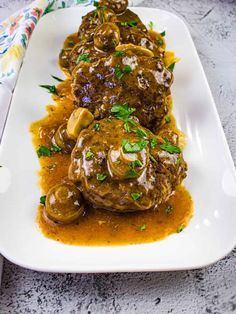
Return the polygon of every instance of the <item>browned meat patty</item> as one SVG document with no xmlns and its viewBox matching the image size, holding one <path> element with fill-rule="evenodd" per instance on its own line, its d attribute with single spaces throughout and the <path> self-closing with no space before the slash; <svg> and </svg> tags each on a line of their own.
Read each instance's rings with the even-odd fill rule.
<svg viewBox="0 0 236 314">
<path fill-rule="evenodd" d="M 186 176 L 187 167 L 182 155 L 181 151 L 178 146 L 178 136 L 174 133 L 170 131 L 165 131 L 162 135 L 163 137 L 154 135 L 148 130 L 137 124 L 131 127 L 128 133 L 124 127 L 124 122 L 115 118 L 111 118 L 93 122 L 89 127 L 81 132 L 78 138 L 77 143 L 72 153 L 72 158 L 69 173 L 69 178 L 78 185 L 84 196 L 94 207 L 106 209 L 119 212 L 124 212 L 146 210 L 153 208 L 166 201 Z"/>
<path fill-rule="evenodd" d="M 78 106 L 88 108 L 94 114 L 96 119 L 100 119 L 106 117 L 110 114 L 110 108 L 115 104 L 127 103 L 132 107 L 136 108 L 136 115 L 142 125 L 154 131 L 158 129 L 164 118 L 168 110 L 167 97 L 172 81 L 172 74 L 164 65 L 161 59 L 157 58 L 152 58 L 145 56 L 139 56 L 130 51 L 126 51 L 123 55 L 117 57 L 112 55 L 107 58 L 101 59 L 95 63 L 81 62 L 78 67 L 74 75 L 72 87 L 73 94 Z"/>
</svg>

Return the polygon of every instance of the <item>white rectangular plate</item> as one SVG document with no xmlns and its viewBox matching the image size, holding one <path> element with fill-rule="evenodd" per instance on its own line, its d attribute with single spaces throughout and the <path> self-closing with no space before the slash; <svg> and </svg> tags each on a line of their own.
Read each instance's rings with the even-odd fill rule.
<svg viewBox="0 0 236 314">
<path fill-rule="evenodd" d="M 32 145 L 29 124 L 45 115 L 45 105 L 52 102 L 49 94 L 39 88 L 39 84 L 52 84 L 51 75 L 63 76 L 57 64 L 58 54 L 66 36 L 77 30 L 83 16 L 93 8 L 73 8 L 54 12 L 43 17 L 39 22 L 34 32 L 27 51 L 14 94 L 3 140 L 0 162 L 4 167 L 0 169 L 0 252 L 11 261 L 25 267 L 42 271 L 69 272 L 151 271 L 176 270 L 202 267 L 220 259 L 232 250 L 236 242 L 236 179 L 235 170 L 208 84 L 188 29 L 181 19 L 171 13 L 156 9 L 132 8 L 147 25 L 149 21 L 155 22 L 155 29 L 159 31 L 166 30 L 167 49 L 174 51 L 181 61 L 175 68 L 175 79 L 172 89 L 174 104 L 174 112 L 179 128 L 187 134 L 188 142 L 185 152 L 185 157 L 189 167 L 188 176 L 185 183 L 192 195 L 195 205 L 195 213 L 188 227 L 180 234 L 174 234 L 162 241 L 153 243 L 128 246 L 100 247 L 86 247 L 65 245 L 46 238 L 39 231 L 35 219 L 40 196 L 37 173 L 39 165 L 35 151 Z"/>
</svg>

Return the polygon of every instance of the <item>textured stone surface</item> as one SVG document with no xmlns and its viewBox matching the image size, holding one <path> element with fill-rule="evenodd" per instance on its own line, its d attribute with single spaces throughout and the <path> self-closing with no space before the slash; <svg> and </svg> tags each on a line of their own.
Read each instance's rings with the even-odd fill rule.
<svg viewBox="0 0 236 314">
<path fill-rule="evenodd" d="M 236 248 L 230 255 L 212 266 L 200 270 L 180 272 L 154 273 L 100 274 L 45 274 L 24 269 L 5 260 L 0 299 L 0 313 L 112 313 L 188 313 L 204 313 L 221 314 L 236 313 Z M 147 0 L 142 2 L 143 6 L 162 8 L 171 11 L 184 19 L 188 24 L 206 73 L 228 141 L 235 162 L 236 164 L 236 87 L 236 1 L 224 0 L 199 1 L 189 0 L 175 0 L 169 1 Z M 0 19 L 2 19 L 29 1 L 4 1 L 0 1 Z"/>
</svg>

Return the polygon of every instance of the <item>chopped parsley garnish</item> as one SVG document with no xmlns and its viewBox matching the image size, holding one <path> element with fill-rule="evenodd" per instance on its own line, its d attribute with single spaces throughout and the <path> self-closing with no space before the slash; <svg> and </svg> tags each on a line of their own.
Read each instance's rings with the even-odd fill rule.
<svg viewBox="0 0 236 314">
<path fill-rule="evenodd" d="M 142 225 L 137 228 L 137 231 L 145 231 L 147 229 L 147 225 L 145 224 Z"/>
<path fill-rule="evenodd" d="M 42 196 L 40 198 L 40 204 L 45 205 L 46 199 L 46 195 Z"/>
<path fill-rule="evenodd" d="M 149 141 L 145 140 L 140 140 L 139 142 L 133 143 L 128 140 L 124 139 L 122 142 L 122 146 L 124 153 L 136 153 L 140 152 L 148 145 Z"/>
<path fill-rule="evenodd" d="M 125 53 L 124 51 L 114 51 L 112 54 L 113 56 L 118 57 L 122 57 L 126 54 Z"/>
<path fill-rule="evenodd" d="M 156 163 L 157 161 L 154 157 L 153 155 L 152 157 L 151 153 L 149 157 L 152 162 Z"/>
<path fill-rule="evenodd" d="M 153 31 L 153 28 L 154 24 L 151 20 L 148 24 L 149 29 L 152 31 Z"/>
<path fill-rule="evenodd" d="M 68 41 L 68 45 L 71 47 L 73 47 L 75 44 L 73 40 L 71 39 L 69 40 Z"/>
<path fill-rule="evenodd" d="M 94 1 L 93 5 L 96 7 L 100 6 L 99 5 L 99 2 L 98 1 Z"/>
<path fill-rule="evenodd" d="M 164 44 L 164 40 L 160 37 L 157 37 L 156 40 L 157 44 L 162 45 Z"/>
<path fill-rule="evenodd" d="M 163 37 L 165 37 L 166 33 L 164 30 L 163 32 L 159 34 Z"/>
<path fill-rule="evenodd" d="M 37 154 L 39 158 L 43 156 L 47 156 L 47 157 L 51 156 L 51 152 L 50 149 L 43 145 L 41 145 L 37 151 Z"/>
<path fill-rule="evenodd" d="M 76 65 L 77 64 L 81 61 L 87 62 L 91 62 L 91 59 L 89 57 L 89 53 L 83 53 L 79 55 L 76 61 Z"/>
<path fill-rule="evenodd" d="M 140 193 L 138 192 L 135 192 L 131 193 L 131 196 L 134 201 L 139 200 L 141 198 L 142 194 L 140 191 Z"/>
<path fill-rule="evenodd" d="M 125 173 L 125 177 L 128 178 L 136 178 L 139 174 L 133 169 L 131 169 Z"/>
<path fill-rule="evenodd" d="M 94 129 L 97 131 L 101 130 L 100 129 L 100 123 L 96 123 L 94 126 Z"/>
<path fill-rule="evenodd" d="M 171 119 L 169 115 L 166 115 L 164 119 L 166 123 L 170 123 Z"/>
<path fill-rule="evenodd" d="M 150 145 L 152 149 L 154 149 L 158 143 L 157 140 L 158 139 L 152 138 L 150 141 Z"/>
<path fill-rule="evenodd" d="M 120 25 L 126 27 L 136 27 L 138 23 L 139 22 L 135 20 L 131 20 L 131 21 L 120 22 Z"/>
<path fill-rule="evenodd" d="M 172 73 L 175 67 L 175 62 L 171 64 L 168 66 L 168 68 Z"/>
<path fill-rule="evenodd" d="M 99 181 L 103 182 L 107 177 L 107 175 L 99 173 L 97 173 L 96 177 L 98 181 Z"/>
<path fill-rule="evenodd" d="M 121 160 L 116 160 L 114 163 L 114 164 L 119 165 L 121 162 Z"/>
<path fill-rule="evenodd" d="M 180 233 L 181 232 L 184 230 L 185 226 L 183 223 L 182 225 L 181 225 L 177 228 L 176 233 Z"/>
<path fill-rule="evenodd" d="M 173 144 L 166 139 L 165 138 L 165 143 L 160 144 L 160 148 L 165 151 L 169 152 L 171 154 L 179 154 L 181 153 L 181 149 L 176 145 Z"/>
<path fill-rule="evenodd" d="M 132 131 L 138 136 L 142 138 L 147 138 L 148 136 L 147 132 L 146 132 L 142 129 L 137 129 Z"/>
<path fill-rule="evenodd" d="M 172 209 L 173 209 L 171 205 L 170 205 L 168 206 L 167 206 L 164 210 L 167 215 L 171 214 L 172 213 Z"/>
<path fill-rule="evenodd" d="M 132 68 L 128 65 L 126 65 L 124 66 L 123 71 L 120 67 L 120 66 L 117 65 L 115 68 L 114 74 L 117 79 L 119 80 L 125 75 L 123 74 L 128 74 L 132 72 Z"/>
<path fill-rule="evenodd" d="M 131 168 L 142 167 L 143 165 L 143 163 L 139 160 L 135 160 L 131 162 L 130 165 Z"/>
<path fill-rule="evenodd" d="M 65 51 L 65 49 L 61 49 L 59 56 L 61 57 L 64 53 Z"/>
<path fill-rule="evenodd" d="M 114 105 L 111 109 L 111 113 L 113 113 L 117 119 L 122 120 L 124 123 L 124 129 L 128 132 L 130 132 L 129 123 L 135 126 L 136 124 L 133 120 L 128 117 L 137 109 L 129 107 L 127 103 L 123 103 L 125 104 L 120 104 Z"/>
<path fill-rule="evenodd" d="M 47 89 L 49 93 L 53 94 L 58 95 L 58 93 L 55 85 L 38 85 L 41 87 Z"/>
<path fill-rule="evenodd" d="M 60 82 L 63 82 L 63 79 L 61 79 L 55 76 L 51 75 L 51 77 Z"/>
<path fill-rule="evenodd" d="M 51 151 L 56 153 L 61 151 L 61 148 L 57 145 L 53 144 L 51 148 Z"/>
<path fill-rule="evenodd" d="M 85 154 L 85 156 L 86 160 L 90 160 L 94 157 L 94 153 L 90 151 L 87 151 Z"/>
</svg>

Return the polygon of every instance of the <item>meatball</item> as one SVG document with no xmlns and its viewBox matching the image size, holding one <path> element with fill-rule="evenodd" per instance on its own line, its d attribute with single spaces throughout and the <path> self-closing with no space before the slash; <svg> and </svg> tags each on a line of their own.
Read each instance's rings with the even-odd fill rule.
<svg viewBox="0 0 236 314">
<path fill-rule="evenodd" d="M 122 119 L 112 117 L 98 121 L 94 121 L 89 127 L 81 132 L 77 140 L 77 143 L 72 153 L 69 171 L 69 179 L 79 186 L 85 199 L 91 203 L 95 208 L 101 208 L 122 213 L 127 212 L 147 210 L 153 208 L 159 204 L 165 202 L 171 195 L 176 188 L 186 176 L 186 164 L 181 153 L 179 147 L 170 140 L 171 134 L 168 133 L 169 139 L 154 135 L 148 130 L 138 124 L 135 119 L 131 115 L 125 123 Z M 172 134 L 176 141 L 176 134 Z M 127 129 L 127 122 L 129 126 Z"/>
<path fill-rule="evenodd" d="M 106 58 L 101 59 L 94 63 L 84 63 L 79 65 L 74 73 L 72 88 L 72 92 L 75 100 L 78 106 L 88 108 L 94 114 L 96 119 L 100 119 L 109 116 L 111 106 L 118 103 L 127 103 L 132 107 L 136 108 L 136 115 L 139 119 L 142 125 L 154 131 L 158 129 L 162 122 L 168 110 L 168 105 L 167 98 L 172 81 L 172 72 L 167 69 L 161 59 L 157 58 L 151 58 L 145 55 L 140 55 L 133 50 L 129 50 L 122 52 L 118 52 Z"/>
</svg>

